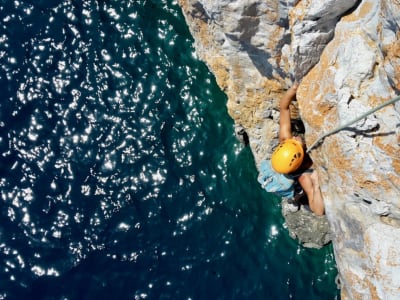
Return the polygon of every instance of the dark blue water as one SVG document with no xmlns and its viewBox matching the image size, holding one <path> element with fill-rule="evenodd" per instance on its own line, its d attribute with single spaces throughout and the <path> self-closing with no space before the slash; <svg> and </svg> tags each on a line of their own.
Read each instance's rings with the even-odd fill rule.
<svg viewBox="0 0 400 300">
<path fill-rule="evenodd" d="M 225 108 L 226 98 L 203 63 L 196 58 L 192 40 L 176 2 L 168 0 L 138 1 L 64 1 L 50 0 L 12 1 L 2 0 L 0 7 L 0 189 L 0 299 L 335 299 L 338 294 L 334 281 L 336 270 L 331 246 L 320 250 L 305 249 L 289 238 L 280 212 L 279 201 L 263 192 L 256 181 L 256 171 L 250 150 L 240 145 L 233 136 L 233 124 Z"/>
</svg>

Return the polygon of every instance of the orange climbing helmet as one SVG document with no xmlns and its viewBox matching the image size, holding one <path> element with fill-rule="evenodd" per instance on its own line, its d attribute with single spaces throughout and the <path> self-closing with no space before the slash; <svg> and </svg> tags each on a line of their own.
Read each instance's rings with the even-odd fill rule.
<svg viewBox="0 0 400 300">
<path fill-rule="evenodd" d="M 284 174 L 288 174 L 298 169 L 302 163 L 304 156 L 304 152 L 302 144 L 298 141 L 294 139 L 288 139 L 281 143 L 280 143 L 273 153 L 271 159 L 271 163 L 272 167 L 276 172 Z"/>
</svg>

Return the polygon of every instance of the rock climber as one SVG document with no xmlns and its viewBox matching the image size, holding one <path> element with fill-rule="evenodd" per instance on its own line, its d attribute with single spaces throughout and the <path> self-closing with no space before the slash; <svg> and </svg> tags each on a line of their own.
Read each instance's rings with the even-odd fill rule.
<svg viewBox="0 0 400 300">
<path fill-rule="evenodd" d="M 313 162 L 305 150 L 305 143 L 300 136 L 294 136 L 292 133 L 290 111 L 290 103 L 295 99 L 298 86 L 296 82 L 285 94 L 280 101 L 280 120 L 279 139 L 280 143 L 271 156 L 271 164 L 273 169 L 277 172 L 292 178 L 296 178 L 308 198 L 308 204 L 311 210 L 317 215 L 324 215 L 325 212 L 323 200 L 319 184 L 318 175 L 316 171 L 311 169 Z"/>
</svg>

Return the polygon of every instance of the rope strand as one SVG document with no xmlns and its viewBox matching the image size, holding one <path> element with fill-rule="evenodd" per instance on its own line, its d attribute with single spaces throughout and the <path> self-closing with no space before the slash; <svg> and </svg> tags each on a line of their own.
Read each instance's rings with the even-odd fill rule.
<svg viewBox="0 0 400 300">
<path fill-rule="evenodd" d="M 311 150 L 318 146 L 323 140 L 325 138 L 328 136 L 333 134 L 363 119 L 369 115 L 381 109 L 386 106 L 394 103 L 400 100 L 400 96 L 398 96 L 394 98 L 385 102 L 370 110 L 358 117 L 342 125 L 341 125 L 334 129 L 329 131 L 326 133 L 322 135 L 308 148 L 306 152 L 310 154 Z"/>
</svg>

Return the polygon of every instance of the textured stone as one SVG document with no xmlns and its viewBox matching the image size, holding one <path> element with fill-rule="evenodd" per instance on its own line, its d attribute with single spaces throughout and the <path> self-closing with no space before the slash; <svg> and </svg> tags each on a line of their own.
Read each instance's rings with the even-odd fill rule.
<svg viewBox="0 0 400 300">
<path fill-rule="evenodd" d="M 218 83 L 228 96 L 228 111 L 242 133 L 246 132 L 257 166 L 262 159 L 269 158 L 272 150 L 277 143 L 279 113 L 277 105 L 280 98 L 295 79 L 301 81 L 292 117 L 304 121 L 306 142 L 309 146 L 322 134 L 348 121 L 398 94 L 400 89 L 400 2 L 396 0 L 303 0 L 299 1 L 245 0 L 228 1 L 218 0 L 179 0 L 193 36 L 198 56 L 204 60 L 215 75 Z M 341 279 L 343 299 L 397 299 L 400 294 L 400 155 L 400 101 L 369 116 L 346 129 L 325 138 L 318 148 L 312 150 L 311 155 L 320 177 L 320 182 L 333 241 L 336 260 Z M 291 232 L 297 239 L 298 234 Z"/>
<path fill-rule="evenodd" d="M 282 211 L 289 233 L 292 238 L 297 240 L 304 246 L 308 248 L 314 248 L 319 249 L 331 242 L 331 233 L 327 219 L 323 216 L 316 216 L 312 214 L 308 206 L 301 205 L 301 206 L 287 199 L 282 199 Z"/>
</svg>

